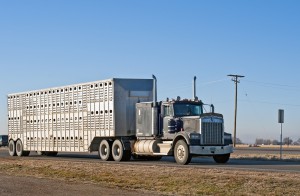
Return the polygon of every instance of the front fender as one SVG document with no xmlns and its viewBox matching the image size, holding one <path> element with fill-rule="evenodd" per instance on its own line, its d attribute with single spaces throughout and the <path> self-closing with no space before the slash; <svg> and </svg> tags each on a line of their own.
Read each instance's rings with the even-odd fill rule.
<svg viewBox="0 0 300 196">
<path fill-rule="evenodd" d="M 190 141 L 189 134 L 187 132 L 181 131 L 182 132 L 178 132 L 175 137 L 173 141 L 173 146 L 175 146 L 176 142 L 181 139 L 184 139 L 188 145 L 190 145 Z"/>
</svg>

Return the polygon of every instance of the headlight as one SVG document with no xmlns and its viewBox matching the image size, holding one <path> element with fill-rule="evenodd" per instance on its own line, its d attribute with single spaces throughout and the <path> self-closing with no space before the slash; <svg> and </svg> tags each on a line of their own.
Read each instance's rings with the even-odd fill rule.
<svg viewBox="0 0 300 196">
<path fill-rule="evenodd" d="M 190 134 L 190 139 L 200 139 L 200 134 Z"/>
<path fill-rule="evenodd" d="M 232 138 L 231 134 L 224 134 L 224 139 L 232 139 Z"/>
</svg>

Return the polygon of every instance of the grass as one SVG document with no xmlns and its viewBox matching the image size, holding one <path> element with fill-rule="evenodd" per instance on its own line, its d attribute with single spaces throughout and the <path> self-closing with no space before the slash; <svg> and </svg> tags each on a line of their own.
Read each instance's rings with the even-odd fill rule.
<svg viewBox="0 0 300 196">
<path fill-rule="evenodd" d="M 248 147 L 244 145 L 238 145 L 235 149 L 241 151 L 235 151 L 234 149 L 234 153 L 231 154 L 231 158 L 242 159 L 263 160 L 280 160 L 280 153 L 279 146 L 269 145 L 271 146 L 253 147 Z M 283 149 L 282 160 L 287 161 L 300 161 L 300 147 L 298 146 L 284 146 Z M 269 151 L 267 151 L 271 149 L 273 150 Z"/>
<path fill-rule="evenodd" d="M 118 187 L 133 190 L 137 189 L 141 190 L 150 191 L 160 194 L 169 195 L 295 195 L 299 194 L 300 174 L 276 172 L 261 172 L 232 170 L 212 169 L 207 169 L 181 166 L 145 165 L 117 164 L 112 164 L 104 162 L 81 162 L 77 161 L 39 160 L 28 157 L 26 159 L 20 158 L 0 158 L 0 172 L 5 174 L 60 179 L 68 181 L 75 181 L 87 183 L 93 183 L 112 188 Z"/>
</svg>

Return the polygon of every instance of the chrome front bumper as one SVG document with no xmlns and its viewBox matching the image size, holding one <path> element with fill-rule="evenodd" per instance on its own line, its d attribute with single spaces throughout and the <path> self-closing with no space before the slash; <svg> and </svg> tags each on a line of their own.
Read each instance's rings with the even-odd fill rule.
<svg viewBox="0 0 300 196">
<path fill-rule="evenodd" d="M 206 156 L 213 155 L 217 155 L 228 154 L 233 152 L 233 147 L 231 146 L 190 146 L 190 154 L 197 155 L 208 155 Z"/>
</svg>

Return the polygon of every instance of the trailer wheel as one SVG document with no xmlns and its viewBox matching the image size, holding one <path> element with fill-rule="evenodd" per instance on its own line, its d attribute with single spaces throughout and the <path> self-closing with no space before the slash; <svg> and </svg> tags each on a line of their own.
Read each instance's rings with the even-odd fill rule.
<svg viewBox="0 0 300 196">
<path fill-rule="evenodd" d="M 181 165 L 186 165 L 190 163 L 192 156 L 190 155 L 189 148 L 187 144 L 184 140 L 179 140 L 176 144 L 174 150 L 174 156 L 177 163 Z"/>
<path fill-rule="evenodd" d="M 99 158 L 104 161 L 108 161 L 112 160 L 111 146 L 107 140 L 102 140 L 100 143 L 98 151 Z"/>
<path fill-rule="evenodd" d="M 16 153 L 16 149 L 15 142 L 12 140 L 10 140 L 8 145 L 9 155 L 12 156 L 16 156 L 17 154 Z"/>
<path fill-rule="evenodd" d="M 17 156 L 28 156 L 30 152 L 31 151 L 24 151 L 23 149 L 23 145 L 21 140 L 17 140 L 16 145 L 16 152 Z"/>
<path fill-rule="evenodd" d="M 229 154 L 219 155 L 214 155 L 213 158 L 216 163 L 224 163 L 228 162 L 228 161 L 230 157 L 230 152 Z"/>
<path fill-rule="evenodd" d="M 131 156 L 131 152 L 127 150 L 124 150 L 123 147 L 122 142 L 120 140 L 116 140 L 113 142 L 112 149 L 112 155 L 114 160 L 119 162 L 120 161 L 126 161 L 130 160 Z"/>
</svg>

